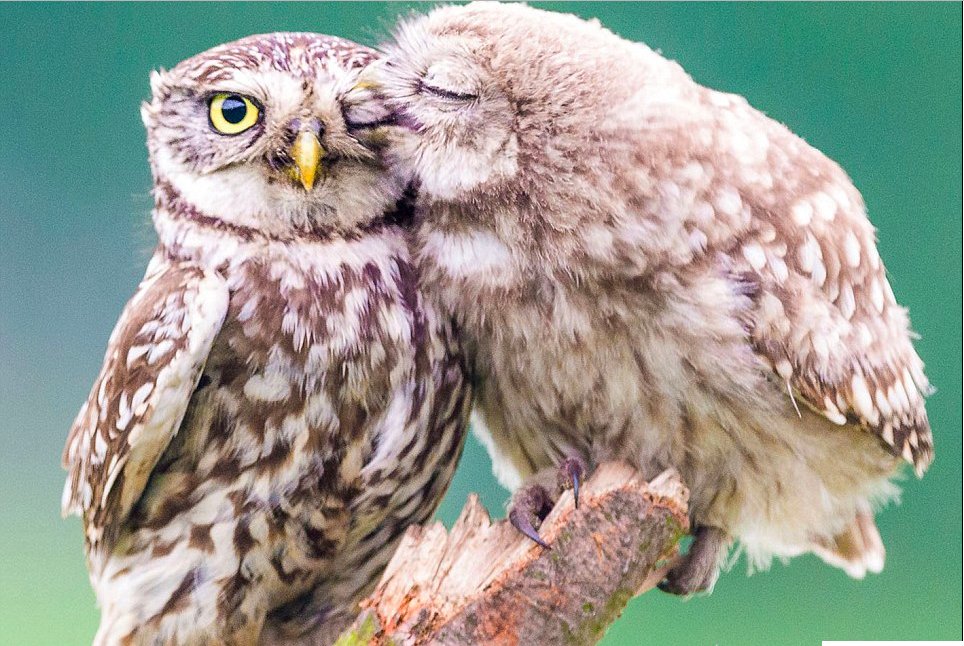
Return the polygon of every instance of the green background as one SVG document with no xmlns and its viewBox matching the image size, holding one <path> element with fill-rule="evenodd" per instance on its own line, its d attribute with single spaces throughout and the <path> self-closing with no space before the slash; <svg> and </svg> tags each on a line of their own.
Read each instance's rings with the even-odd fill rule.
<svg viewBox="0 0 964 646">
<path fill-rule="evenodd" d="M 859 583 L 807 556 L 747 578 L 743 561 L 721 579 L 713 596 L 685 602 L 656 592 L 634 600 L 606 637 L 605 644 L 814 644 L 823 639 L 960 639 L 962 635 L 961 247 L 961 4 L 699 5 L 574 4 L 552 7 L 595 17 L 625 37 L 645 42 L 681 63 L 700 83 L 739 93 L 844 165 L 864 193 L 898 299 L 910 309 L 928 372 L 938 390 L 929 403 L 938 457 L 923 482 L 907 477 L 902 505 L 880 513 L 879 524 L 889 552 L 886 570 Z M 150 180 L 137 105 L 148 93 L 148 72 L 230 39 L 258 32 L 297 30 L 328 32 L 373 45 L 383 39 L 405 5 L 361 4 L 2 5 L 0 13 L 0 443 L 0 644 L 88 644 L 99 620 L 84 568 L 79 520 L 61 521 L 58 510 L 63 474 L 58 463 L 65 434 L 100 365 L 106 339 L 121 308 L 142 275 L 154 237 L 148 220 Z M 473 438 L 439 516 L 450 524 L 469 491 L 479 491 L 488 507 L 500 515 L 507 495 L 492 478 L 488 458 Z"/>
</svg>

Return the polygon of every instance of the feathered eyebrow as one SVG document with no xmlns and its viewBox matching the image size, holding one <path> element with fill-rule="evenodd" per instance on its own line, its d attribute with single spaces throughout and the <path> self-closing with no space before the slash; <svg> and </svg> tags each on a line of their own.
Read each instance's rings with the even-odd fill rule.
<svg viewBox="0 0 964 646">
<path fill-rule="evenodd" d="M 198 91 L 194 91 L 193 96 L 200 98 L 205 102 L 209 101 L 213 97 L 219 94 L 233 94 L 246 97 L 251 100 L 260 111 L 264 112 L 264 104 L 262 100 L 256 96 L 251 94 L 248 90 L 241 90 L 235 89 L 229 86 L 222 87 L 217 87 L 205 89 Z"/>
<path fill-rule="evenodd" d="M 172 85 L 185 91 L 192 89 L 201 93 L 212 92 L 229 92 L 257 98 L 263 101 L 271 95 L 268 89 L 258 77 L 268 70 L 241 68 L 243 69 L 221 69 L 214 73 L 207 73 L 206 69 L 190 70 L 182 74 Z"/>
</svg>

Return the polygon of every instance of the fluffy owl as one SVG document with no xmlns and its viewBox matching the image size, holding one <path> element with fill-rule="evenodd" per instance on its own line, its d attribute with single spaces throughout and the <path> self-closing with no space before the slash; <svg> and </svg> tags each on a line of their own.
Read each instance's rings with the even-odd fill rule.
<svg viewBox="0 0 964 646">
<path fill-rule="evenodd" d="M 456 318 L 477 380 L 478 427 L 503 484 L 519 489 L 509 518 L 533 538 L 534 513 L 556 489 L 554 469 L 563 464 L 562 484 L 577 484 L 581 469 L 609 459 L 628 460 L 649 477 L 675 467 L 689 486 L 695 542 L 661 587 L 680 594 L 710 589 L 732 541 L 742 542 L 753 566 L 810 551 L 855 577 L 882 569 L 885 552 L 872 514 L 897 492 L 891 481 L 904 459 L 922 475 L 932 458 L 932 442 L 923 399 L 929 387 L 910 339 L 907 313 L 895 302 L 860 195 L 840 167 L 740 97 L 699 86 L 680 67 L 641 44 L 627 42 L 593 22 L 518 5 L 475 4 L 441 8 L 401 26 L 384 63 L 373 66 L 371 78 L 399 128 L 408 132 L 393 149 L 393 162 L 413 172 L 418 183 L 417 252 L 424 283 L 443 310 Z"/>
<path fill-rule="evenodd" d="M 63 457 L 69 475 L 63 496 L 63 512 L 82 515 L 91 579 L 103 614 L 96 644 L 255 644 L 267 625 L 275 635 L 293 638 L 308 628 L 322 642 L 351 617 L 355 603 L 375 581 L 408 524 L 422 522 L 432 514 L 450 480 L 462 446 L 470 399 L 462 358 L 446 323 L 421 296 L 403 232 L 405 179 L 383 165 L 381 125 L 343 97 L 375 53 L 345 40 L 319 35 L 283 33 L 255 36 L 214 48 L 152 77 L 153 98 L 142 107 L 154 180 L 154 223 L 159 242 L 146 274 L 110 337 L 103 368 L 72 428 Z"/>
</svg>

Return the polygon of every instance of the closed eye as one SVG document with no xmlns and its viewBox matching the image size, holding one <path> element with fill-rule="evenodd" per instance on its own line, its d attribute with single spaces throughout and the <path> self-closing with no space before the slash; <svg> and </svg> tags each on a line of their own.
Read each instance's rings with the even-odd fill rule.
<svg viewBox="0 0 964 646">
<path fill-rule="evenodd" d="M 396 120 L 394 115 L 390 115 L 382 118 L 369 121 L 352 121 L 345 118 L 345 125 L 347 130 L 352 131 L 367 129 L 372 129 L 395 124 Z"/>
<path fill-rule="evenodd" d="M 421 82 L 419 87 L 420 91 L 426 92 L 449 100 L 468 101 L 473 101 L 479 98 L 476 94 L 458 92 L 427 84 L 423 81 Z"/>
</svg>

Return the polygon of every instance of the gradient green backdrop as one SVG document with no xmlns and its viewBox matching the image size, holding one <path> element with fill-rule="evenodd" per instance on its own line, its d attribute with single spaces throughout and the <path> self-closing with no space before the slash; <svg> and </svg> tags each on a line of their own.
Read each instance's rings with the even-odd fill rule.
<svg viewBox="0 0 964 646">
<path fill-rule="evenodd" d="M 552 7 L 595 17 L 625 37 L 643 41 L 679 62 L 701 83 L 741 94 L 843 164 L 864 193 L 897 296 L 910 309 L 930 378 L 939 390 L 929 403 L 938 459 L 922 482 L 907 477 L 903 503 L 878 516 L 889 557 L 885 573 L 857 582 L 807 556 L 747 579 L 743 560 L 721 580 L 714 595 L 686 602 L 656 592 L 634 600 L 606 637 L 605 644 L 814 644 L 823 639 L 960 639 L 962 635 L 961 247 L 961 5 L 572 4 Z M 148 220 L 150 179 L 137 105 L 148 93 L 147 73 L 220 43 L 252 33 L 285 30 L 323 31 L 375 45 L 409 6 L 372 4 L 2 5 L 0 13 L 0 502 L 0 644 L 88 644 L 99 620 L 84 568 L 79 521 L 61 521 L 58 510 L 63 474 L 58 463 L 65 434 L 100 365 L 106 339 L 121 308 L 141 276 L 154 238 Z M 473 438 L 439 516 L 450 524 L 469 491 L 479 491 L 488 507 L 500 515 L 507 495 L 492 478 L 487 456 Z"/>
</svg>

